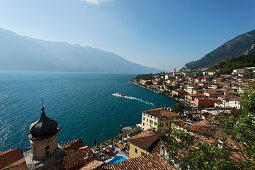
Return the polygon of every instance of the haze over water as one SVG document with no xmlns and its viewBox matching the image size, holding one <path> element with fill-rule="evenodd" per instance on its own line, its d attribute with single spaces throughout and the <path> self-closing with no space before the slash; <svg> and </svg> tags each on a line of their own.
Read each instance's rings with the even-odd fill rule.
<svg viewBox="0 0 255 170">
<path fill-rule="evenodd" d="M 120 124 L 131 126 L 141 122 L 141 111 L 155 107 L 161 106 L 168 107 L 173 105 L 176 102 L 164 96 L 136 86 L 129 84 L 128 80 L 135 77 L 137 75 L 125 74 L 109 74 L 87 73 L 59 73 L 37 72 L 0 72 L 0 152 L 11 148 L 20 147 L 29 147 L 29 142 L 26 136 L 29 132 L 28 127 L 32 122 L 37 120 L 40 116 L 41 110 L 41 99 L 44 98 L 44 103 L 45 111 L 47 116 L 56 120 L 61 131 L 59 133 L 59 143 L 82 138 L 87 145 L 92 146 L 95 138 L 98 142 L 102 142 L 113 136 L 118 135 Z M 117 92 L 123 94 L 129 97 L 123 98 L 111 95 Z"/>
</svg>

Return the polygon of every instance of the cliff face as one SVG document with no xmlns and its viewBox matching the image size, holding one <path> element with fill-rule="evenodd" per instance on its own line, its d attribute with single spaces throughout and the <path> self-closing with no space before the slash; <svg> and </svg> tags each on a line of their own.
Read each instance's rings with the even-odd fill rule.
<svg viewBox="0 0 255 170">
<path fill-rule="evenodd" d="M 238 36 L 227 42 L 223 44 L 213 51 L 207 54 L 199 60 L 190 62 L 184 65 L 188 68 L 191 69 L 195 69 L 212 66 L 213 65 L 219 62 L 225 61 L 226 59 L 239 56 L 242 55 L 246 55 L 250 53 L 255 51 L 255 29 L 251 31 L 246 33 Z"/>
</svg>

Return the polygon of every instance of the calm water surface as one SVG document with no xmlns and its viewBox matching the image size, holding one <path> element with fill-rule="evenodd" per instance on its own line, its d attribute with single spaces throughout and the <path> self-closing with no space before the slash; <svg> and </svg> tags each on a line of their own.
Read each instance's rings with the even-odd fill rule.
<svg viewBox="0 0 255 170">
<path fill-rule="evenodd" d="M 135 124 L 141 122 L 141 111 L 155 107 L 162 106 L 167 107 L 171 106 L 176 102 L 160 94 L 154 93 L 145 89 L 129 84 L 128 80 L 136 75 L 124 74 L 109 74 L 87 73 L 58 73 L 36 72 L 0 72 L 0 152 L 12 148 L 18 147 L 23 148 L 29 146 L 29 142 L 26 136 L 28 132 L 28 125 L 39 118 L 41 110 L 41 99 L 43 96 L 45 111 L 47 116 L 55 119 L 58 123 L 61 130 L 59 133 L 59 141 L 60 143 L 81 138 L 87 145 L 92 146 L 95 138 L 99 142 L 106 140 L 118 134 L 120 124 L 130 126 L 135 126 Z M 111 95 L 116 92 L 124 94 L 128 98 L 122 98 Z"/>
</svg>

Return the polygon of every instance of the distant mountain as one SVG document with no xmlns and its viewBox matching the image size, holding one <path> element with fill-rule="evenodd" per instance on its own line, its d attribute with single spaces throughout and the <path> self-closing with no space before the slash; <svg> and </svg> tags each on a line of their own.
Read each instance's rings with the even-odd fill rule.
<svg viewBox="0 0 255 170">
<path fill-rule="evenodd" d="M 4 29 L 0 29 L 0 70 L 13 71 L 53 71 L 76 72 L 95 72 L 118 73 L 151 73 L 160 72 L 160 70 L 140 65 L 129 61 L 113 53 L 104 51 L 97 49 L 89 47 L 83 47 L 79 45 L 73 45 L 66 42 L 59 42 L 47 41 L 41 40 L 19 35 L 13 32 Z"/>
<path fill-rule="evenodd" d="M 255 52 L 255 29 L 251 31 L 246 33 L 238 36 L 231 40 L 223 44 L 219 47 L 213 51 L 207 54 L 199 60 L 188 63 L 185 66 L 190 69 L 196 69 L 211 66 L 220 62 L 224 61 L 229 58 L 236 57 L 242 55 L 246 55 L 250 53 Z"/>
</svg>

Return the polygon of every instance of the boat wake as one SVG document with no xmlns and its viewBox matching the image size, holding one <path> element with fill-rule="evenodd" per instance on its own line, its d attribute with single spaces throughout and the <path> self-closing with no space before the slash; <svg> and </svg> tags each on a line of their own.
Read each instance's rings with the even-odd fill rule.
<svg viewBox="0 0 255 170">
<path fill-rule="evenodd" d="M 121 96 L 116 94 L 117 93 L 113 93 L 112 95 L 118 97 L 120 97 L 131 100 L 135 100 L 145 103 L 145 104 L 155 106 L 154 103 L 147 101 L 134 97 L 130 96 L 126 96 L 122 95 Z"/>
</svg>

